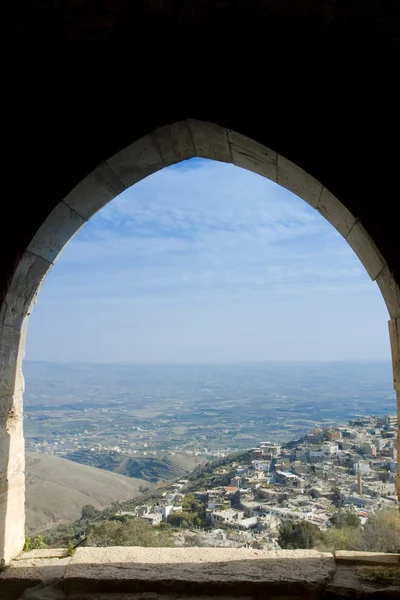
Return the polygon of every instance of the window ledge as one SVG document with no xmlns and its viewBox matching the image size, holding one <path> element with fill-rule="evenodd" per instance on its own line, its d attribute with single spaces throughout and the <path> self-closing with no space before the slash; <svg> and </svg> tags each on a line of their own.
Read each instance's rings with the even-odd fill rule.
<svg viewBox="0 0 400 600">
<path fill-rule="evenodd" d="M 363 598 L 394 598 L 400 591 L 400 555 L 352 552 L 322 553 L 312 550 L 295 550 L 265 551 L 250 549 L 111 547 L 104 548 L 83 547 L 77 550 L 73 557 L 65 557 L 65 551 L 59 550 L 34 551 L 23 554 L 0 573 L 0 599 L 18 600 L 24 592 L 23 600 L 40 600 L 44 597 L 51 599 L 90 600 L 149 600 L 149 592 L 155 599 L 162 595 L 164 600 L 173 600 L 168 596 L 182 594 L 182 600 L 190 597 L 217 595 L 235 598 L 268 595 L 268 599 L 281 598 L 305 599 Z M 46 587 L 46 596 L 41 595 Z"/>
</svg>

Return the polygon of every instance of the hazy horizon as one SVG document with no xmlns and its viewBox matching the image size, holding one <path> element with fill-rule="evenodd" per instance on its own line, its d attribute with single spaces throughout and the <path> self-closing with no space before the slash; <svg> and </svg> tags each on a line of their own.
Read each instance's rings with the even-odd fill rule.
<svg viewBox="0 0 400 600">
<path fill-rule="evenodd" d="M 303 360 L 299 359 L 287 360 L 252 360 L 208 362 L 206 361 L 202 362 L 186 361 L 175 362 L 171 361 L 158 362 L 124 361 L 86 361 L 38 359 L 24 359 L 22 363 L 43 363 L 77 365 L 116 365 L 127 366 L 131 365 L 168 366 L 183 366 L 187 365 L 196 366 L 240 365 L 285 364 L 330 364 L 373 363 L 391 363 L 391 359 L 381 358 L 383 359 L 359 359 L 355 358 L 346 360 L 340 359 L 330 360 L 326 359 L 314 360 Z"/>
</svg>

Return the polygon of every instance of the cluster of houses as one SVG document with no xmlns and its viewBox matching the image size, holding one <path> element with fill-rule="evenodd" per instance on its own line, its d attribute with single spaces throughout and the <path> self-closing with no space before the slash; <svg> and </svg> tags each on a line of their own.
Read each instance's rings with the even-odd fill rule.
<svg viewBox="0 0 400 600">
<path fill-rule="evenodd" d="M 169 516 L 173 513 L 182 511 L 182 504 L 185 494 L 181 491 L 188 485 L 189 481 L 185 479 L 182 479 L 174 483 L 167 490 L 163 492 L 155 505 L 150 503 L 137 506 L 132 511 L 118 511 L 117 516 L 137 517 L 153 525 L 158 525 L 163 521 L 167 521 Z"/>
<path fill-rule="evenodd" d="M 276 548 L 280 523 L 290 520 L 305 520 L 315 524 L 322 530 L 326 529 L 329 519 L 339 506 L 355 512 L 364 523 L 372 511 L 384 508 L 395 508 L 397 504 L 395 481 L 397 470 L 397 418 L 392 416 L 381 418 L 372 416 L 352 419 L 346 424 L 328 428 L 316 428 L 298 442 L 292 442 L 284 446 L 266 441 L 253 450 L 249 464 L 241 464 L 234 460 L 230 464 L 218 468 L 209 479 L 210 483 L 209 489 L 203 489 L 193 492 L 198 500 L 204 502 L 207 526 L 197 532 L 208 545 L 242 545 L 252 540 L 262 541 L 265 547 Z M 154 524 L 167 520 L 172 511 L 181 511 L 188 480 L 181 480 L 170 487 L 160 498 L 156 506 L 138 506 L 134 515 Z M 229 485 L 212 486 L 215 477 L 231 476 Z"/>
</svg>

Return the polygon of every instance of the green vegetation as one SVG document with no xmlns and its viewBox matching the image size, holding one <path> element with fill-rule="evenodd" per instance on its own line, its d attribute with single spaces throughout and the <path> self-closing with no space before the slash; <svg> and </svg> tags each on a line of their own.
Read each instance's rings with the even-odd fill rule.
<svg viewBox="0 0 400 600">
<path fill-rule="evenodd" d="M 140 519 L 132 519 L 126 522 L 122 522 L 114 520 L 110 520 L 92 524 L 88 528 L 86 540 L 88 546 L 133 546 L 156 547 L 173 547 L 174 545 L 170 530 L 164 527 L 153 526 Z"/>
<path fill-rule="evenodd" d="M 278 542 L 281 548 L 286 549 L 298 549 L 302 548 L 307 549 L 313 548 L 322 537 L 319 529 L 316 525 L 306 521 L 290 521 L 287 523 L 280 525 Z"/>
<path fill-rule="evenodd" d="M 330 526 L 337 529 L 343 529 L 349 527 L 360 527 L 360 518 L 354 512 L 346 510 L 341 509 L 334 513 L 334 514 L 329 520 Z"/>
<path fill-rule="evenodd" d="M 81 520 L 90 520 L 94 519 L 99 516 L 100 512 L 100 511 L 96 510 L 92 505 L 88 504 L 84 506 L 83 505 L 81 512 Z"/>
<path fill-rule="evenodd" d="M 29 537 L 29 536 L 25 538 L 25 542 L 23 547 L 23 551 L 26 552 L 36 549 L 48 548 L 47 547 L 47 546 L 43 541 L 43 539 L 41 535 L 36 535 L 38 536 Z"/>
<path fill-rule="evenodd" d="M 168 518 L 168 523 L 176 527 L 187 528 L 192 525 L 201 526 L 206 526 L 206 513 L 205 511 L 206 507 L 205 503 L 199 500 L 191 493 L 186 494 L 182 505 L 182 512 L 173 512 Z"/>
<path fill-rule="evenodd" d="M 67 556 L 72 557 L 74 554 L 76 550 L 76 549 L 72 541 L 73 540 L 69 540 L 67 546 Z"/>
<path fill-rule="evenodd" d="M 393 553 L 400 553 L 400 513 L 395 510 L 381 510 L 371 515 L 364 527 L 359 545 L 359 550 Z"/>
<path fill-rule="evenodd" d="M 394 510 L 384 510 L 375 512 L 371 515 L 363 528 L 360 525 L 360 520 L 356 514 L 349 511 L 339 510 L 330 518 L 330 526 L 326 532 L 321 532 L 317 526 L 305 521 L 292 521 L 281 525 L 279 533 L 279 543 L 282 548 L 288 549 L 307 548 L 316 548 L 322 551 L 346 550 L 384 552 L 389 553 L 400 553 L 400 514 Z"/>
<path fill-rule="evenodd" d="M 371 514 L 363 529 L 360 525 L 360 521 L 356 515 L 347 511 L 338 511 L 330 520 L 330 526 L 326 532 L 324 532 L 322 538 L 317 545 L 319 550 L 344 550 L 367 551 L 394 553 L 400 552 L 400 514 L 395 510 L 390 510 L 386 509 Z"/>
</svg>

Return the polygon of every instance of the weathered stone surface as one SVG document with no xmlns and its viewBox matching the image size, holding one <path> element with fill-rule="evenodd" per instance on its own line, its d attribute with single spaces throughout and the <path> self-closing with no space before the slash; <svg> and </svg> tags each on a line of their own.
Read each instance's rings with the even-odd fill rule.
<svg viewBox="0 0 400 600">
<path fill-rule="evenodd" d="M 153 137 L 149 134 L 139 139 L 106 161 L 113 171 L 126 187 L 128 187 L 148 176 L 163 168 L 164 164 L 156 144 Z"/>
<path fill-rule="evenodd" d="M 400 318 L 400 289 L 395 280 L 387 264 L 384 267 L 377 277 L 376 282 L 378 285 L 385 301 L 391 319 Z"/>
<path fill-rule="evenodd" d="M 189 119 L 189 125 L 193 141 L 196 156 L 223 162 L 232 162 L 231 154 L 228 139 L 228 134 L 226 129 L 213 123 L 206 122 Z"/>
<path fill-rule="evenodd" d="M 152 134 L 159 149 L 159 152 L 165 166 L 169 166 L 194 157 L 195 153 L 192 136 L 189 126 L 189 120 L 184 120 L 159 128 Z"/>
<path fill-rule="evenodd" d="M 29 560 L 45 559 L 52 558 L 65 558 L 67 552 L 66 548 L 55 549 L 49 548 L 44 548 L 42 549 L 37 549 L 26 552 L 23 552 L 20 556 L 15 559 L 16 561 Z"/>
<path fill-rule="evenodd" d="M 277 153 L 245 136 L 232 131 L 228 129 L 228 137 L 231 148 L 232 160 L 235 165 L 262 175 L 275 182 L 277 178 Z"/>
<path fill-rule="evenodd" d="M 393 375 L 394 389 L 400 392 L 400 319 L 391 319 L 388 324 L 389 326 L 389 334 L 391 347 Z"/>
<path fill-rule="evenodd" d="M 22 402 L 14 403 L 13 398 L 0 398 L 0 426 L 1 430 L 4 434 L 0 436 L 0 481 L 8 479 L 11 474 L 24 471 L 25 457 L 25 453 L 23 433 L 23 423 Z M 0 493 L 5 490 L 0 482 Z"/>
<path fill-rule="evenodd" d="M 346 238 L 347 241 L 361 261 L 372 280 L 375 280 L 384 267 L 385 266 L 385 262 L 375 244 L 359 221 L 358 220 L 352 228 Z"/>
<path fill-rule="evenodd" d="M 176 600 L 179 593 L 179 600 L 206 600 L 212 596 L 228 600 L 249 600 L 253 598 L 293 600 L 321 598 L 325 600 L 356 599 L 398 599 L 399 590 L 397 584 L 400 574 L 400 564 L 392 561 L 399 556 L 379 553 L 337 552 L 336 564 L 331 554 L 305 550 L 268 552 L 246 549 L 178 548 L 180 549 L 115 547 L 111 548 L 80 548 L 72 559 L 43 558 L 55 552 L 60 554 L 66 550 L 41 550 L 25 553 L 0 575 L 0 599 L 15 600 L 112 600 Z M 369 566 L 363 562 L 373 557 L 378 561 Z M 350 558 L 357 564 L 345 564 Z"/>
<path fill-rule="evenodd" d="M 99 210 L 116 196 L 126 189 L 125 185 L 118 177 L 107 163 L 103 162 L 91 173 L 78 184 L 64 199 L 64 203 L 68 205 L 84 219 L 88 220 Z"/>
<path fill-rule="evenodd" d="M 9 567 L 0 572 L 0 600 L 13 600 L 19 599 L 24 590 L 37 586 L 48 585 L 63 578 L 70 558 L 59 559 L 55 558 L 42 559 L 27 559 L 19 561 L 12 561 Z M 30 596 L 25 592 L 24 600 Z M 42 592 L 42 598 L 46 598 Z"/>
<path fill-rule="evenodd" d="M 67 244 L 83 225 L 86 221 L 72 209 L 63 202 L 60 202 L 54 209 L 46 219 L 28 246 L 27 250 L 49 262 L 54 263 L 57 257 Z"/>
<path fill-rule="evenodd" d="M 339 563 L 334 576 L 327 585 L 323 596 L 324 600 L 397 600 L 400 596 L 400 587 L 389 577 L 386 582 L 384 577 L 380 579 L 375 577 L 375 571 L 382 569 L 387 571 L 393 567 L 384 566 L 366 566 L 360 567 L 342 564 Z"/>
<path fill-rule="evenodd" d="M 304 200 L 314 208 L 317 208 L 322 191 L 322 186 L 317 180 L 293 163 L 282 156 L 278 155 L 277 178 L 277 183 L 294 193 Z"/>
<path fill-rule="evenodd" d="M 232 593 L 245 595 L 263 592 L 267 585 L 271 595 L 283 587 L 287 590 L 307 592 L 310 598 L 321 591 L 323 585 L 333 573 L 335 566 L 332 554 L 310 551 L 286 551 L 268 552 L 249 549 L 157 548 L 136 548 L 114 547 L 112 548 L 80 548 L 73 557 L 65 575 L 65 585 L 68 593 L 80 591 L 150 592 L 203 593 Z"/>
<path fill-rule="evenodd" d="M 376 552 L 345 551 L 335 551 L 335 559 L 338 564 L 361 564 L 368 565 L 372 564 L 387 565 L 400 565 L 400 554 L 392 554 Z"/>
<path fill-rule="evenodd" d="M 5 300 L 1 308 L 0 317 L 0 323 L 13 327 L 20 330 L 24 319 L 29 312 L 43 280 L 52 264 L 30 252 L 26 251 L 22 257 L 15 272 Z"/>
<path fill-rule="evenodd" d="M 332 194 L 325 188 L 322 188 L 322 192 L 316 209 L 345 237 L 347 236 L 355 223 L 356 219 L 346 207 Z"/>
<path fill-rule="evenodd" d="M 355 569 L 350 566 L 343 566 L 337 568 L 331 581 L 327 583 L 326 589 L 323 598 L 327 600 L 338 600 L 343 598 L 350 600 L 354 599 L 355 600 L 362 597 L 362 587 L 356 575 Z"/>
<path fill-rule="evenodd" d="M 16 393 L 22 394 L 24 387 L 24 381 L 22 375 L 22 370 L 19 369 L 18 361 L 20 349 L 21 331 L 12 327 L 5 325 L 0 325 L 0 398 L 7 397 L 14 397 Z M 22 376 L 19 377 L 19 372 Z"/>
<path fill-rule="evenodd" d="M 46 584 L 40 584 L 37 586 L 26 589 L 22 595 L 18 600 L 66 600 L 66 595 L 61 585 L 56 583 L 48 585 Z"/>
<path fill-rule="evenodd" d="M 25 487 L 24 472 L 12 473 L 8 472 L 2 476 L 1 482 L 2 488 L 0 494 L 0 563 L 5 564 L 9 564 L 13 557 L 18 555 L 22 551 L 25 538 Z"/>
</svg>

